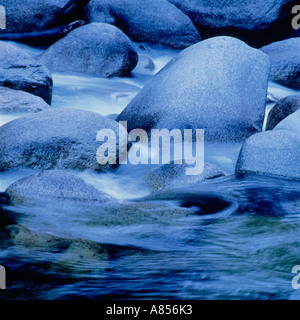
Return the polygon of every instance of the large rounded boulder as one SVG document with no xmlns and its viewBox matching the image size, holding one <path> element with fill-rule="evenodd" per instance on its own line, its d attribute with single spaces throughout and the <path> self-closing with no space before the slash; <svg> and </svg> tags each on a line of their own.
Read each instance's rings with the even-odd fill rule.
<svg viewBox="0 0 300 320">
<path fill-rule="evenodd" d="M 167 0 L 171 3 L 175 5 L 186 14 L 190 17 L 194 24 L 204 35 L 209 34 L 220 35 L 222 34 L 235 35 L 253 43 L 265 42 L 270 43 L 272 38 L 278 38 L 291 32 L 291 19 L 292 21 L 291 9 L 294 5 L 298 4 L 296 0 L 248 0 L 244 1 L 236 0 L 224 0 L 220 1 L 210 0 Z"/>
<path fill-rule="evenodd" d="M 43 54 L 38 57 L 38 61 L 48 66 L 50 70 L 74 72 L 80 72 L 104 77 L 119 76 L 124 76 L 130 73 L 135 67 L 138 60 L 138 56 L 129 38 L 120 30 L 116 27 L 105 23 L 92 23 L 78 28 L 72 31 L 66 36 L 59 40 L 46 50 Z"/>
<path fill-rule="evenodd" d="M 117 162 L 118 151 L 123 152 L 127 147 L 127 143 L 119 144 L 119 129 L 126 134 L 126 130 L 116 122 L 99 114 L 92 112 L 74 109 L 51 109 L 22 117 L 7 123 L 0 127 L 0 171 L 18 167 L 40 169 L 90 169 L 104 171 L 116 166 L 113 162 Z M 116 139 L 114 147 L 117 152 L 106 155 L 108 163 L 99 164 L 96 156 L 98 148 L 104 143 L 95 139 L 100 129 L 111 130 L 114 134 Z"/>
<path fill-rule="evenodd" d="M 185 48 L 201 40 L 200 34 L 194 26 L 190 18 L 177 8 L 166 0 L 91 0 L 86 7 L 86 13 L 88 21 L 93 22 L 103 22 L 112 23 L 121 29 L 134 41 L 158 44 L 178 49 Z"/>
<path fill-rule="evenodd" d="M 224 0 L 221 2 L 217 2 L 213 0 L 167 0 L 174 4 L 189 15 L 195 23 L 197 25 L 209 25 L 213 26 L 215 23 L 215 28 L 225 27 L 229 27 L 233 26 L 249 30 L 266 28 L 278 20 L 281 19 L 280 14 L 284 6 L 291 1 L 289 0 L 270 0 L 264 1 L 258 0 L 250 1 L 228 0 Z"/>
<path fill-rule="evenodd" d="M 194 45 L 182 51 L 171 61 L 152 79 L 144 87 L 122 112 L 116 120 L 128 121 L 128 130 L 139 128 L 145 129 L 150 133 L 152 129 L 205 129 L 205 140 L 216 141 L 241 141 L 254 133 L 262 130 L 266 102 L 269 70 L 270 64 L 268 56 L 256 49 L 250 47 L 240 40 L 230 37 L 214 37 Z"/>
</svg>

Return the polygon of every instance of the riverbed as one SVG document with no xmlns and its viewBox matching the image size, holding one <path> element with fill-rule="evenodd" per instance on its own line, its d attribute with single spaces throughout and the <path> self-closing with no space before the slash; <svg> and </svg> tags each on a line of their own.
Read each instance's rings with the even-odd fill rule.
<svg viewBox="0 0 300 320">
<path fill-rule="evenodd" d="M 205 160 L 218 166 L 227 176 L 198 184 L 192 187 L 173 190 L 157 195 L 152 193 L 143 182 L 143 176 L 154 167 L 145 165 L 122 165 L 114 172 L 101 174 L 90 171 L 71 171 L 99 190 L 103 191 L 124 202 L 142 206 L 146 203 L 154 206 L 149 216 L 135 219 L 108 220 L 89 208 L 59 207 L 53 204 L 30 206 L 16 206 L 7 208 L 18 215 L 18 223 L 35 234 L 76 240 L 74 246 L 65 250 L 33 246 L 20 242 L 13 245 L 1 244 L 0 265 L 5 265 L 7 272 L 7 290 L 1 290 L 0 297 L 11 299 L 210 299 L 297 299 L 297 291 L 292 288 L 292 267 L 300 263 L 300 182 L 260 176 L 234 176 L 234 168 L 241 147 L 241 143 L 219 144 L 205 143 Z M 178 51 L 136 45 L 140 60 L 131 77 L 106 79 L 79 74 L 54 73 L 53 108 L 76 108 L 96 112 L 109 117 L 115 118 L 152 77 L 176 55 Z M 201 207 L 197 200 L 208 194 L 213 194 L 227 201 L 229 205 L 218 212 L 207 214 L 198 214 Z M 0 172 L 0 192 L 4 192 L 10 184 L 37 171 L 21 168 Z M 269 91 L 279 99 L 298 92 L 270 82 Z M 98 255 L 91 254 L 82 242 L 103 245 L 108 250 Z M 195 208 L 195 215 L 187 214 L 180 210 L 183 199 L 194 202 L 189 206 Z M 24 114 L 0 114 L 1 125 Z M 42 49 L 19 45 L 33 56 L 41 53 Z M 165 217 L 166 210 L 180 213 Z M 268 103 L 266 111 L 267 115 L 274 103 Z"/>
</svg>

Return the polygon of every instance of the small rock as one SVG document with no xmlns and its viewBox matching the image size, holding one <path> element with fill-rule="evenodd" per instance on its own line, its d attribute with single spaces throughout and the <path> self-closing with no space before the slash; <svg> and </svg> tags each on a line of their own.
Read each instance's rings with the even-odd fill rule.
<svg viewBox="0 0 300 320">
<path fill-rule="evenodd" d="M 300 95 L 293 95 L 280 99 L 273 108 L 269 112 L 266 126 L 266 130 L 271 130 L 280 122 L 291 114 L 300 109 Z"/>
<path fill-rule="evenodd" d="M 193 185 L 199 182 L 224 176 L 224 173 L 218 169 L 215 165 L 207 163 L 205 164 L 203 173 L 199 175 L 186 175 L 186 168 L 189 167 L 186 163 L 180 165 L 171 163 L 163 165 L 147 174 L 146 177 L 146 184 L 151 190 L 157 191 L 169 189 L 173 189 Z"/>
</svg>

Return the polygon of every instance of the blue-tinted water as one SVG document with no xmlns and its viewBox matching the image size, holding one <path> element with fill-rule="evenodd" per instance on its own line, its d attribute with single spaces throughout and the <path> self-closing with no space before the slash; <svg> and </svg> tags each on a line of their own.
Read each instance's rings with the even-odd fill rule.
<svg viewBox="0 0 300 320">
<path fill-rule="evenodd" d="M 1 234 L 0 249 L 0 264 L 5 266 L 7 271 L 7 290 L 1 290 L 0 298 L 9 299 L 284 299 L 297 298 L 297 292 L 291 286 L 293 275 L 291 271 L 294 265 L 300 264 L 300 183 L 291 181 L 260 176 L 234 177 L 234 168 L 241 144 L 205 144 L 205 159 L 219 166 L 228 176 L 189 187 L 153 195 L 144 183 L 143 177 L 151 168 L 147 166 L 122 166 L 114 173 L 103 174 L 87 171 L 74 173 L 98 189 L 118 198 L 124 204 L 111 208 L 98 208 L 41 202 L 35 205 L 11 206 L 5 207 L 17 221 L 19 226 L 10 226 L 11 240 L 7 240 L 7 234 Z M 53 74 L 54 80 L 53 107 L 74 107 L 98 112 L 104 115 L 118 114 L 151 77 L 177 53 L 152 47 L 147 50 L 140 48 L 141 63 L 130 78 L 104 79 L 77 74 Z M 4 191 L 11 183 L 34 172 L 34 170 L 17 169 L 0 173 L 0 191 Z M 280 98 L 295 92 L 291 90 L 270 82 L 270 90 Z M 1 115 L 2 124 L 22 115 Z M 39 54 L 39 50 L 25 47 L 31 54 Z M 207 207 L 215 208 L 215 212 L 207 212 Z M 150 57 L 155 67 L 148 62 Z"/>
</svg>

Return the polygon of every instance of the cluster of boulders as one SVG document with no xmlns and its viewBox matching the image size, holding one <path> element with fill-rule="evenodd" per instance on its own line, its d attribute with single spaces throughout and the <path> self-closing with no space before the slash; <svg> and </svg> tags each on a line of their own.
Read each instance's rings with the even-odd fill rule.
<svg viewBox="0 0 300 320">
<path fill-rule="evenodd" d="M 168 0 L 93 0 L 89 1 L 65 0 L 32 1 L 27 4 L 17 0 L 3 0 L 7 15 L 7 30 L 2 30 L 0 34 L 11 33 L 19 36 L 26 31 L 26 36 L 47 30 L 78 19 L 83 19 L 86 23 L 73 30 L 50 46 L 40 55 L 34 58 L 10 43 L 0 40 L 0 112 L 34 112 L 0 127 L 0 171 L 20 167 L 51 171 L 29 177 L 12 185 L 7 191 L 14 199 L 21 199 L 24 193 L 40 197 L 44 195 L 89 200 L 109 201 L 109 198 L 63 170 L 66 169 L 90 169 L 104 172 L 113 169 L 113 165 L 102 165 L 97 162 L 96 151 L 99 146 L 95 136 L 100 129 L 109 129 L 116 133 L 118 151 L 126 149 L 128 144 L 119 145 L 119 127 L 118 121 L 127 121 L 128 131 L 137 128 L 143 129 L 151 136 L 151 129 L 204 129 L 206 142 L 244 142 L 235 168 L 237 174 L 251 173 L 272 175 L 295 179 L 300 179 L 300 125 L 299 94 L 279 101 L 271 111 L 267 123 L 267 131 L 263 131 L 268 85 L 269 80 L 297 90 L 300 90 L 300 38 L 295 37 L 268 43 L 260 49 L 249 46 L 244 40 L 246 35 L 253 41 L 258 32 L 266 35 L 270 32 L 284 27 L 293 1 L 256 1 L 246 4 L 239 1 L 224 1 L 218 5 L 216 1 Z M 128 76 L 137 65 L 138 56 L 134 42 L 159 45 L 175 49 L 184 49 L 158 73 L 153 77 L 118 116 L 116 121 L 92 112 L 69 109 L 51 109 L 52 83 L 51 72 L 79 72 L 101 77 Z M 207 163 L 200 177 L 186 179 L 183 174 L 185 167 L 163 166 L 145 177 L 146 183 L 153 190 L 189 185 L 224 175 L 219 169 Z M 205 35 L 208 30 L 217 36 L 202 40 L 202 28 Z M 232 37 L 227 35 L 233 34 L 239 37 Z"/>
<path fill-rule="evenodd" d="M 291 22 L 293 18 L 292 8 L 297 4 L 295 0 L 265 1 L 258 0 L 242 2 L 238 1 L 224 1 L 220 4 L 214 1 L 194 0 L 70 0 L 59 1 L 55 0 L 36 1 L 26 4 L 19 0 L 2 0 L 6 11 L 6 30 L 0 30 L 0 39 L 14 39 L 28 41 L 31 34 L 37 43 L 45 37 L 55 38 L 54 31 L 58 33 L 56 38 L 61 40 L 54 43 L 37 61 L 47 66 L 52 70 L 61 70 L 90 73 L 101 76 L 120 76 L 127 75 L 137 65 L 137 54 L 131 41 L 142 43 L 159 45 L 176 49 L 184 49 L 208 37 L 225 35 L 237 37 L 254 47 L 266 45 L 262 50 L 270 56 L 272 64 L 271 75 L 272 80 L 294 88 L 299 88 L 297 51 L 300 42 L 293 38 L 284 41 L 287 37 L 297 36 L 300 31 L 292 28 Z M 283 62 L 288 58 L 288 66 Z M 83 23 L 76 23 L 70 27 L 74 21 Z"/>
<path fill-rule="evenodd" d="M 298 35 L 298 31 L 291 28 L 291 22 L 293 18 L 292 9 L 297 4 L 297 0 L 282 0 L 278 1 L 270 0 L 265 1 L 259 0 L 252 1 L 224 0 L 220 3 L 212 0 L 86 0 L 55 0 L 33 1 L 26 3 L 19 0 L 3 0 L 1 4 L 6 8 L 7 16 L 7 28 L 2 34 L 12 33 L 19 38 L 21 33 L 26 34 L 26 40 L 30 31 L 35 37 L 40 32 L 51 29 L 76 20 L 83 20 L 88 23 L 93 22 L 108 23 L 116 26 L 129 36 L 132 40 L 165 45 L 175 48 L 183 48 L 200 41 L 200 34 L 206 38 L 215 35 L 225 35 L 236 36 L 257 45 L 261 42 L 265 44 L 283 39 L 288 36 Z"/>
</svg>

